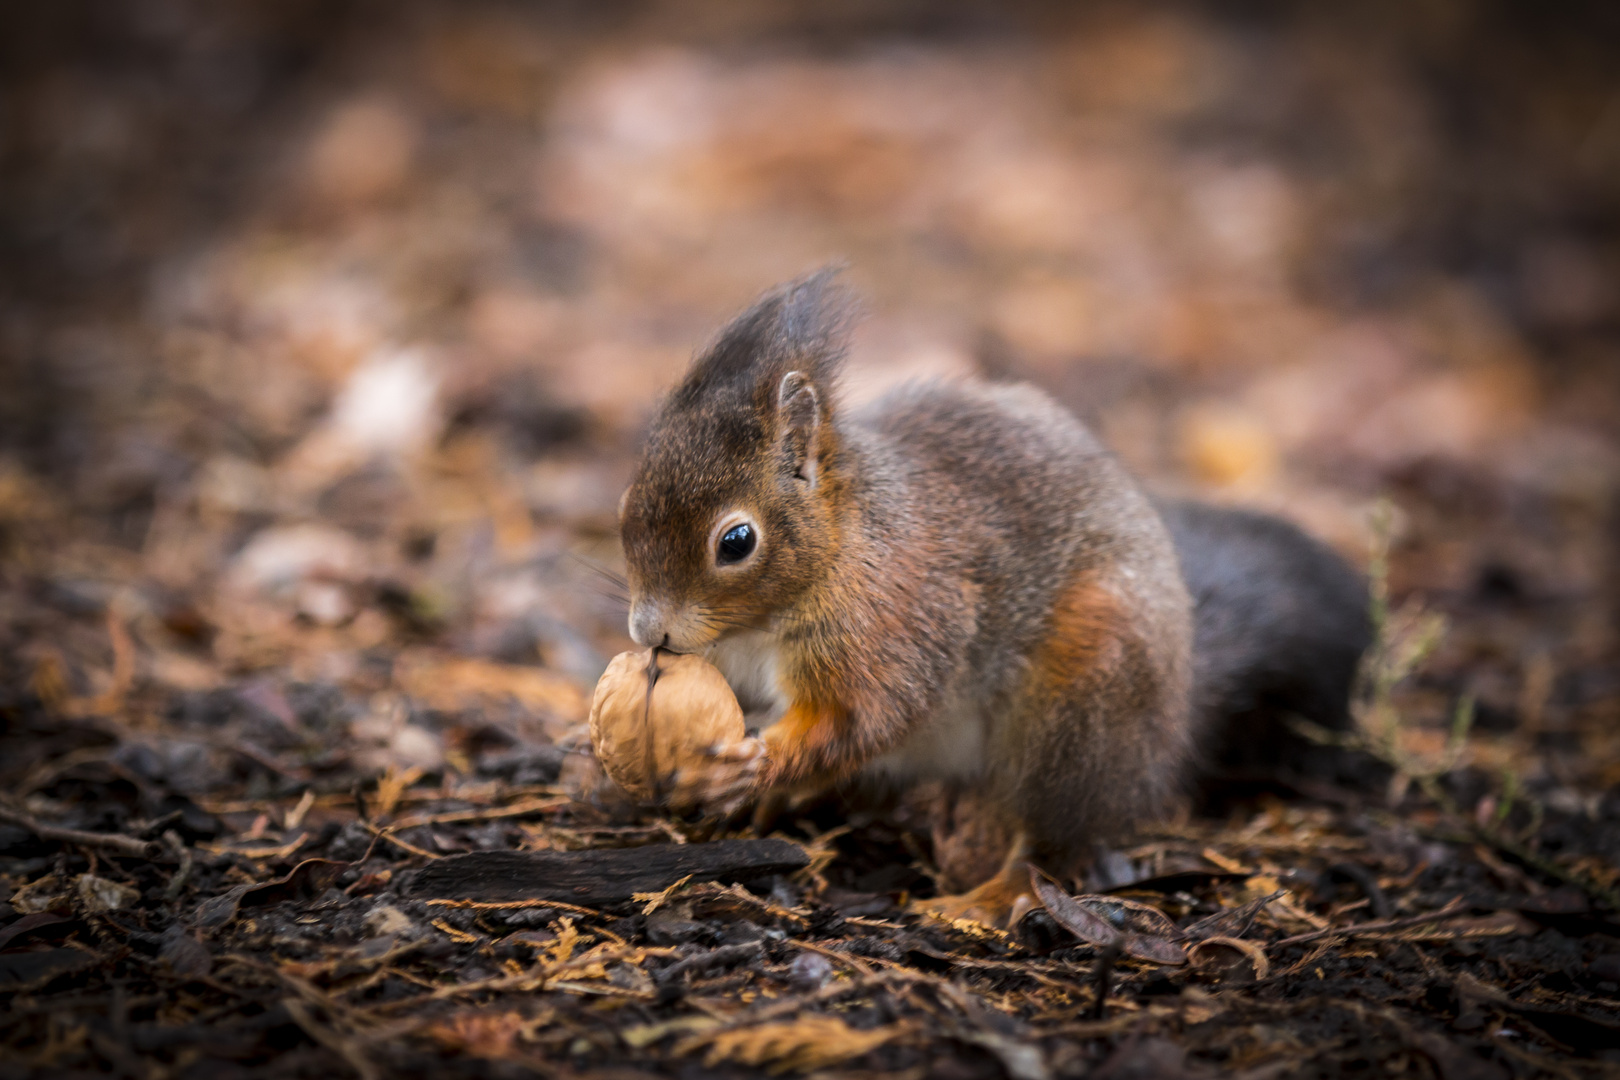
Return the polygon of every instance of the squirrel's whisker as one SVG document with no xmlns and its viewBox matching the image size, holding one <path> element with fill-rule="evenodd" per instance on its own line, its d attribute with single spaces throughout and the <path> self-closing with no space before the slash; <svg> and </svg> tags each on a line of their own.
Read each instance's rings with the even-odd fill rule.
<svg viewBox="0 0 1620 1080">
<path fill-rule="evenodd" d="M 583 566 L 590 571 L 620 589 L 627 590 L 629 586 L 628 579 L 624 576 L 586 557 L 573 552 L 568 552 L 565 557 Z"/>
</svg>

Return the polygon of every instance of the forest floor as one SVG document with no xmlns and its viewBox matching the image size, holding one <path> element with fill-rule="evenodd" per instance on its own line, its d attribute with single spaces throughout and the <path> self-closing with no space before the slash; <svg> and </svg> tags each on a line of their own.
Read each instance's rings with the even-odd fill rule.
<svg viewBox="0 0 1620 1080">
<path fill-rule="evenodd" d="M 749 15 L 723 3 L 537 8 L 413 4 L 382 11 L 248 4 L 53 7 L 6 36 L 0 300 L 0 1077 L 760 1075 L 984 1077 L 1414 1076 L 1459 1079 L 1620 1074 L 1620 500 L 1620 110 L 1609 23 L 1470 16 L 1166 13 L 1017 4 L 993 20 L 969 4 L 829 13 L 805 4 Z M 594 680 L 625 639 L 614 512 L 649 409 L 709 333 L 761 289 L 836 257 L 867 302 L 845 393 L 859 399 L 909 376 L 1028 378 L 1085 416 L 1150 487 L 1284 513 L 1370 571 L 1382 620 L 1354 735 L 1375 782 L 1226 791 L 1146 827 L 1010 931 L 906 913 L 934 888 L 926 831 L 902 814 L 823 800 L 758 835 L 638 809 L 604 786 L 580 732 Z"/>
</svg>

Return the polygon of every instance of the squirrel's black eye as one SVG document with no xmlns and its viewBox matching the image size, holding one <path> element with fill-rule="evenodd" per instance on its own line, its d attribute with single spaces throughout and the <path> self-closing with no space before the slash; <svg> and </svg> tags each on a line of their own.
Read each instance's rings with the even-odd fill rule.
<svg viewBox="0 0 1620 1080">
<path fill-rule="evenodd" d="M 722 564 L 730 564 L 739 562 L 747 558 L 755 549 L 757 542 L 756 530 L 749 524 L 743 523 L 734 526 L 721 535 L 717 547 L 717 561 Z"/>
</svg>

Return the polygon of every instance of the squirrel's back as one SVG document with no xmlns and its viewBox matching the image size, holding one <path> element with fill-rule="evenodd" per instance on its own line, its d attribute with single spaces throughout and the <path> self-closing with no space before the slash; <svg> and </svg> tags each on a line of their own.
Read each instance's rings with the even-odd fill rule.
<svg viewBox="0 0 1620 1080">
<path fill-rule="evenodd" d="M 1141 628 L 1173 666 L 1185 661 L 1172 646 L 1182 635 L 1188 603 L 1174 568 L 1172 541 L 1148 499 L 1116 459 L 1076 416 L 1033 385 L 953 380 L 907 383 L 851 416 L 852 427 L 866 435 L 903 481 L 876 503 L 907 506 L 913 541 L 926 533 L 936 556 L 981 589 L 979 624 L 986 648 L 1018 653 L 1047 629 L 1055 600 L 1054 585 L 1086 572 L 1097 572 L 1139 600 L 1155 624 Z"/>
<path fill-rule="evenodd" d="M 1054 820 L 1055 831 L 1099 838 L 1159 806 L 1179 787 L 1194 741 L 1187 710 L 1191 641 L 1190 606 L 1168 532 L 1142 490 L 1080 420 L 1034 386 L 954 381 L 907 384 L 848 418 L 874 486 L 863 500 L 880 517 L 904 522 L 905 536 L 894 541 L 930 559 L 935 573 L 959 579 L 973 592 L 972 636 L 965 658 L 969 699 L 946 709 L 876 767 L 898 775 L 939 775 L 963 764 L 940 759 L 965 743 L 976 751 L 969 766 L 1006 777 L 1033 818 Z M 985 723 L 984 740 L 963 739 L 961 726 Z"/>
</svg>

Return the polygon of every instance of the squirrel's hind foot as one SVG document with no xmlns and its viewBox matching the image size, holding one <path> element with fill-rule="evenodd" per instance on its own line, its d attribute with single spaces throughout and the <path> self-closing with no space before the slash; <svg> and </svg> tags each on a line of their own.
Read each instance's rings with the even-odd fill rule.
<svg viewBox="0 0 1620 1080">
<path fill-rule="evenodd" d="M 1040 905 L 1031 890 L 1029 864 L 1023 857 L 1017 857 L 1009 860 L 995 876 L 967 892 L 911 901 L 907 908 L 909 913 L 933 915 L 952 921 L 966 919 L 1000 929 L 1012 928 L 1027 912 Z"/>
</svg>

